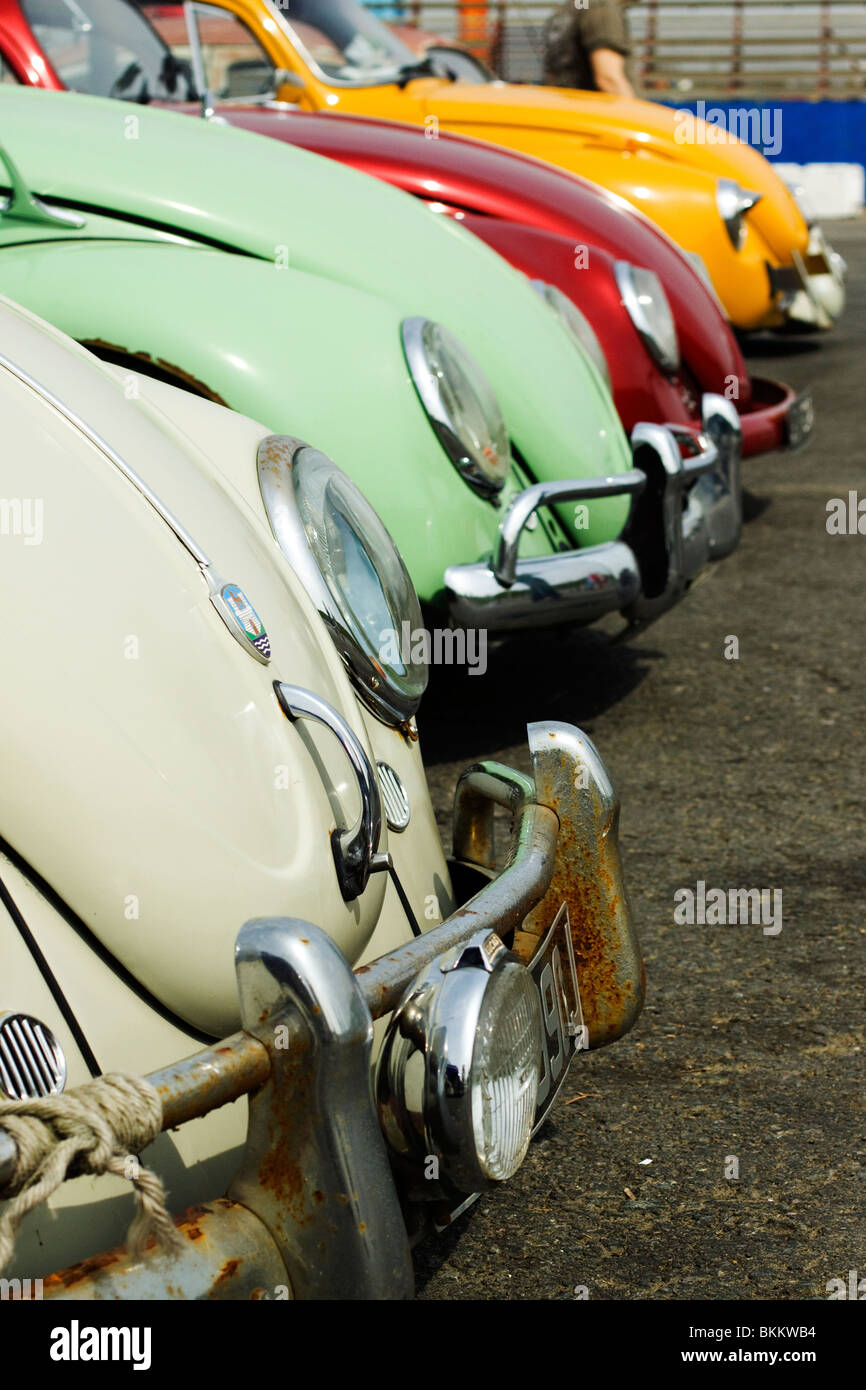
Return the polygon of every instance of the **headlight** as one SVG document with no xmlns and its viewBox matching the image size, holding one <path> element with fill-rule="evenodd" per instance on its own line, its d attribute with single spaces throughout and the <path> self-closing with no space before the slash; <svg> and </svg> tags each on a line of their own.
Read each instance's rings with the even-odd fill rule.
<svg viewBox="0 0 866 1390">
<path fill-rule="evenodd" d="M 511 466 L 511 458 L 507 429 L 494 391 L 480 367 L 452 334 L 440 325 L 422 317 L 411 317 L 402 323 L 403 347 L 414 385 L 434 430 L 452 462 L 467 482 L 483 496 L 490 497 L 500 492 Z"/>
<path fill-rule="evenodd" d="M 673 313 L 662 285 L 655 272 L 619 260 L 614 267 L 616 280 L 623 302 L 638 333 L 652 356 L 667 373 L 675 373 L 680 365 L 680 348 Z"/>
<path fill-rule="evenodd" d="M 406 635 L 423 626 L 416 592 L 401 557 L 384 524 L 353 482 L 325 455 L 300 441 L 283 436 L 271 436 L 260 444 L 257 459 L 259 483 L 270 526 L 282 550 L 316 604 L 361 694 L 374 712 L 387 721 L 401 723 L 413 716 L 427 683 L 427 664 L 412 659 Z"/>
<path fill-rule="evenodd" d="M 577 341 L 581 347 L 590 357 L 602 376 L 610 391 L 612 387 L 608 363 L 598 338 L 589 322 L 572 300 L 557 287 L 540 280 L 532 280 L 531 284 L 554 311 L 562 324 Z"/>
<path fill-rule="evenodd" d="M 743 190 L 735 180 L 727 179 L 720 179 L 717 184 L 716 191 L 717 206 L 732 244 L 736 250 L 740 250 L 744 242 L 746 232 L 744 219 L 746 213 L 757 205 L 762 200 L 763 194 Z"/>
<path fill-rule="evenodd" d="M 393 1015 L 380 1057 L 377 1078 L 378 1105 L 385 1135 L 395 1152 L 420 1169 L 430 1157 L 438 1158 L 442 1176 L 460 1193 L 472 1193 L 512 1176 L 526 1155 L 535 1114 L 542 1052 L 541 1014 L 538 993 L 526 968 L 515 960 L 496 934 L 482 930 L 449 958 L 438 957 L 416 980 Z"/>
</svg>

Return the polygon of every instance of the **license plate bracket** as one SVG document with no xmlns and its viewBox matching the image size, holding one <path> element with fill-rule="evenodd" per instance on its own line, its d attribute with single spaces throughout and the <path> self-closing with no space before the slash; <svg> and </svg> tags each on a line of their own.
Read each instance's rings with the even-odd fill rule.
<svg viewBox="0 0 866 1390">
<path fill-rule="evenodd" d="M 539 994 L 542 1017 L 542 1070 L 533 1133 L 537 1131 L 549 1112 L 564 1081 L 571 1061 L 576 1052 L 588 1049 L 588 1030 L 584 1021 L 577 970 L 572 941 L 567 904 L 563 902 L 528 967 Z"/>
<path fill-rule="evenodd" d="M 789 450 L 795 451 L 803 447 L 810 437 L 813 429 L 815 416 L 813 400 L 810 390 L 804 390 L 794 399 L 785 417 L 785 429 L 786 443 Z"/>
</svg>

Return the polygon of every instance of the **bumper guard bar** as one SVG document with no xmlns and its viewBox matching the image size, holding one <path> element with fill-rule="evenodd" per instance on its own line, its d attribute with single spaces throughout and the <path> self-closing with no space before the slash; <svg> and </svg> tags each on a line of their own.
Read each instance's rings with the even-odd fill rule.
<svg viewBox="0 0 866 1390">
<path fill-rule="evenodd" d="M 483 929 L 515 934 L 515 950 L 533 939 L 523 926 L 537 920 L 542 934 L 563 901 L 568 903 L 585 994 L 601 983 L 609 995 L 601 1013 L 611 1036 L 631 1025 L 642 995 L 640 959 L 626 904 L 617 847 L 618 804 L 602 761 L 588 738 L 570 725 L 543 723 L 528 728 L 533 779 L 492 762 L 471 767 L 460 781 L 454 804 L 455 856 L 480 863 L 493 864 L 492 817 L 496 804 L 511 810 L 514 825 L 505 869 L 444 923 L 355 972 L 326 932 L 296 919 L 265 919 L 248 922 L 239 933 L 235 952 L 242 1032 L 147 1077 L 163 1101 L 163 1129 L 170 1129 L 247 1094 L 250 1112 L 242 1162 L 224 1198 L 192 1208 L 175 1223 L 184 1241 L 179 1255 L 152 1248 L 135 1258 L 121 1248 L 45 1278 L 43 1296 L 51 1299 L 282 1298 L 396 1299 L 411 1296 L 413 1285 L 408 1236 L 375 1105 L 370 1078 L 374 1018 L 390 1012 L 423 967 Z M 14 1139 L 0 1124 L 0 1196 L 8 1196 L 16 1157 Z M 616 1004 L 626 977 L 630 983 L 627 1013 Z"/>
<path fill-rule="evenodd" d="M 454 625 L 504 633 L 542 624 L 591 623 L 612 612 L 622 612 L 632 626 L 642 626 L 676 603 L 706 564 L 730 554 L 739 542 L 742 520 L 740 465 L 742 432 L 737 408 L 723 396 L 705 395 L 702 404 L 703 431 L 647 423 L 637 424 L 632 434 L 633 472 L 606 477 L 542 482 L 529 487 L 513 499 L 501 523 L 495 550 L 489 561 L 447 568 L 444 589 Z M 543 506 L 622 495 L 634 498 L 628 525 L 619 540 L 542 556 L 518 558 L 520 538 L 532 516 Z"/>
</svg>

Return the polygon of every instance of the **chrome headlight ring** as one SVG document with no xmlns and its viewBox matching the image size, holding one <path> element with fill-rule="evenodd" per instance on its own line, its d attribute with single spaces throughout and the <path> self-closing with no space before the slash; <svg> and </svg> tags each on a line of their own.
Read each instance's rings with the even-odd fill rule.
<svg viewBox="0 0 866 1390">
<path fill-rule="evenodd" d="M 623 261 L 617 261 L 614 266 L 615 279 L 623 302 L 635 328 L 654 360 L 669 374 L 677 373 L 681 360 L 680 347 L 673 313 L 661 282 L 654 271 Z"/>
<path fill-rule="evenodd" d="M 742 248 L 746 237 L 745 214 L 757 205 L 763 198 L 762 194 L 743 189 L 735 180 L 723 178 L 718 181 L 716 188 L 716 201 L 718 210 L 734 249 L 738 251 Z"/>
<path fill-rule="evenodd" d="M 427 684 L 427 665 L 413 658 L 405 637 L 423 626 L 418 598 L 404 562 L 382 521 L 357 487 L 327 456 L 299 439 L 275 434 L 261 441 L 257 453 L 257 473 L 264 506 L 275 539 L 319 611 L 362 699 L 377 716 L 390 724 L 403 724 L 414 715 Z"/>
<path fill-rule="evenodd" d="M 511 1177 L 525 1157 L 534 1123 L 540 1077 L 542 1023 L 538 993 L 527 970 L 491 931 L 484 929 L 446 957 L 439 957 L 421 972 L 394 1012 L 380 1055 L 376 1083 L 378 1107 L 385 1135 L 394 1152 L 418 1171 L 432 1158 L 437 1158 L 441 1177 L 460 1193 L 474 1193 Z"/>
<path fill-rule="evenodd" d="M 449 458 L 466 482 L 483 497 L 493 499 L 501 491 L 512 464 L 507 428 L 493 388 L 480 367 L 457 339 L 441 325 L 423 317 L 414 316 L 404 320 L 401 326 L 403 349 L 414 386 L 432 427 Z"/>
<path fill-rule="evenodd" d="M 530 283 L 554 312 L 562 325 L 572 338 L 576 340 L 581 350 L 589 356 L 601 375 L 609 391 L 612 387 L 609 365 L 600 342 L 590 322 L 572 300 L 559 288 L 542 280 L 533 279 Z"/>
</svg>

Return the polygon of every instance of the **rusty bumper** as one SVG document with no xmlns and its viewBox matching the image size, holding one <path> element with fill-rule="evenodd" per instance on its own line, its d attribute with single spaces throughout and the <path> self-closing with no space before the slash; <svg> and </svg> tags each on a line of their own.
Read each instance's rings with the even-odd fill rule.
<svg viewBox="0 0 866 1390">
<path fill-rule="evenodd" d="M 175 1223 L 184 1241 L 179 1254 L 153 1248 L 137 1258 L 120 1249 L 96 1256 L 45 1280 L 44 1296 L 53 1299 L 404 1298 L 412 1295 L 413 1279 L 403 1201 L 391 1167 L 371 1087 L 373 1020 L 391 1012 L 421 970 L 483 928 L 501 935 L 527 965 L 557 913 L 567 905 L 589 1047 L 606 1045 L 632 1027 L 643 1002 L 644 982 L 641 958 L 626 899 L 618 846 L 619 804 L 599 753 L 583 732 L 567 724 L 541 723 L 528 726 L 533 776 L 529 777 L 492 762 L 471 767 L 459 781 L 454 810 L 455 859 L 489 881 L 444 923 L 354 972 L 326 933 L 304 922 L 284 918 L 248 922 L 237 936 L 236 961 L 243 1032 L 147 1078 L 163 1099 L 163 1129 L 176 1126 L 247 1094 L 249 1098 L 248 1130 L 242 1163 L 224 1198 L 189 1210 Z M 496 872 L 495 807 L 510 812 L 511 833 L 504 867 Z M 0 1127 L 0 1196 L 9 1196 L 15 1144 Z"/>
</svg>

